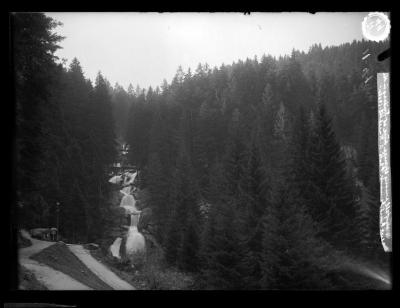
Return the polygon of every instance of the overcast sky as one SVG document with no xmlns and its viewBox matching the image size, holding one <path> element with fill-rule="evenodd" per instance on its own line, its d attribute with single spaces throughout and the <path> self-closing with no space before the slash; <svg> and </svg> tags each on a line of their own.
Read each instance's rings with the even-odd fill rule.
<svg viewBox="0 0 400 308">
<path fill-rule="evenodd" d="M 260 58 L 264 53 L 276 56 L 289 54 L 293 48 L 305 51 L 314 43 L 321 43 L 323 47 L 362 39 L 361 22 L 368 13 L 320 13 L 316 14 L 300 13 L 254 13 L 247 15 L 236 13 L 81 13 L 45 13 L 61 22 L 63 26 L 56 28 L 56 32 L 66 37 L 61 43 L 62 48 L 56 55 L 67 60 L 68 65 L 75 56 L 79 59 L 86 76 L 93 81 L 99 70 L 114 85 L 116 81 L 126 89 L 130 83 L 144 87 L 161 85 L 164 78 L 170 82 L 180 64 L 186 72 L 189 67 L 194 70 L 199 63 L 207 63 L 212 67 L 231 63 L 240 59 L 252 58 L 256 55 Z"/>
</svg>

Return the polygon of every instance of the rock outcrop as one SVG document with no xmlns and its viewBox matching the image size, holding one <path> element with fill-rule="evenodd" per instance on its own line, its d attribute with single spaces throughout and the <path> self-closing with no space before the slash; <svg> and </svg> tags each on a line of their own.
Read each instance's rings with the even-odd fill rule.
<svg viewBox="0 0 400 308">
<path fill-rule="evenodd" d="M 138 225 L 138 228 L 139 232 L 142 232 L 142 230 L 147 229 L 152 220 L 152 212 L 151 208 L 147 208 L 144 208 L 141 213 L 140 218 Z"/>
<path fill-rule="evenodd" d="M 88 250 L 95 250 L 99 249 L 99 245 L 94 243 L 87 243 L 89 244 L 84 244 L 83 247 Z"/>
</svg>

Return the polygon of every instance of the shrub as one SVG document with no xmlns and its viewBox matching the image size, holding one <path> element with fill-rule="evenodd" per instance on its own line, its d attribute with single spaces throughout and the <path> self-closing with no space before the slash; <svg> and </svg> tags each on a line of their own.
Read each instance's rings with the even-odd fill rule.
<svg viewBox="0 0 400 308">
<path fill-rule="evenodd" d="M 133 253 L 130 258 L 130 263 L 135 270 L 141 270 L 146 262 L 146 252 L 144 251 L 139 251 Z"/>
<path fill-rule="evenodd" d="M 149 265 L 145 267 L 144 272 L 145 279 L 149 289 L 156 290 L 187 290 L 192 288 L 194 284 L 194 281 L 192 277 L 188 275 L 178 271 L 174 269 L 162 269 L 154 265 Z"/>
<path fill-rule="evenodd" d="M 142 278 L 146 283 L 147 287 L 152 290 L 185 290 L 193 288 L 194 281 L 192 277 L 173 268 L 166 268 L 164 262 L 164 255 L 162 249 L 154 248 L 149 250 L 146 256 L 146 262 L 143 264 L 141 272 Z"/>
</svg>

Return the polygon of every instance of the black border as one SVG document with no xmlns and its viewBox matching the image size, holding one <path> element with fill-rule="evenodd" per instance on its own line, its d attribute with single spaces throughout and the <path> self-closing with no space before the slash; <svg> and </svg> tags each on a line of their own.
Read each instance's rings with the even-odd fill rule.
<svg viewBox="0 0 400 308">
<path fill-rule="evenodd" d="M 221 304 L 259 305 L 256 301 L 262 305 L 273 304 L 315 304 L 319 306 L 328 304 L 342 304 L 354 299 L 359 306 L 361 301 L 374 305 L 389 303 L 398 287 L 397 276 L 398 267 L 393 264 L 393 290 L 389 291 L 255 291 L 119 291 L 14 291 L 10 290 L 12 279 L 16 269 L 16 262 L 15 237 L 10 226 L 13 207 L 10 205 L 15 204 L 14 181 L 10 182 L 10 178 L 14 179 L 14 153 L 13 149 L 15 137 L 15 115 L 14 104 L 7 104 L 3 101 L 6 109 L 5 118 L 1 123 L 5 126 L 2 131 L 7 132 L 8 152 L 6 156 L 11 160 L 6 165 L 12 176 L 4 175 L 7 197 L 6 206 L 8 211 L 3 224 L 3 234 L 8 245 L 5 266 L 3 277 L 7 277 L 3 302 L 50 303 L 73 305 L 80 307 L 104 306 L 111 307 L 128 307 L 142 304 L 147 305 L 155 301 L 160 301 L 162 305 L 166 305 L 169 299 L 173 305 L 180 303 L 187 305 L 216 303 L 221 299 Z M 207 6 L 204 2 L 190 3 L 178 6 L 172 3 L 166 2 L 162 5 L 154 7 L 154 3 L 147 2 L 135 3 L 130 7 L 116 5 L 112 8 L 103 6 L 100 2 L 90 6 L 82 3 L 77 6 L 67 2 L 50 3 L 40 2 L 32 3 L 15 2 L 7 5 L 7 12 L 3 15 L 5 22 L 3 29 L 7 29 L 8 43 L 8 65 L 9 69 L 7 83 L 9 102 L 14 102 L 13 95 L 13 78 L 8 13 L 15 11 L 46 11 L 50 12 L 65 11 L 110 11 L 117 12 L 121 11 L 190 12 L 260 12 L 301 11 L 305 12 L 332 11 L 344 12 L 353 11 L 380 11 L 391 12 L 391 68 L 397 61 L 393 61 L 394 51 L 393 28 L 395 15 L 387 3 L 382 2 L 380 7 L 375 6 L 362 8 L 355 6 L 344 9 L 322 7 L 330 4 L 320 2 L 313 6 L 305 7 L 271 7 L 272 3 L 264 3 L 264 7 L 248 3 L 229 3 L 230 7 Z M 399 204 L 398 168 L 399 164 L 396 160 L 398 151 L 395 142 L 397 120 L 393 121 L 396 111 L 396 94 L 392 91 L 395 80 L 396 74 L 391 72 L 391 107 L 392 117 L 391 128 L 392 204 Z M 398 230 L 396 224 L 398 212 L 395 205 L 393 211 L 393 234 L 395 239 Z M 398 246 L 394 245 L 392 256 L 398 256 Z"/>
</svg>

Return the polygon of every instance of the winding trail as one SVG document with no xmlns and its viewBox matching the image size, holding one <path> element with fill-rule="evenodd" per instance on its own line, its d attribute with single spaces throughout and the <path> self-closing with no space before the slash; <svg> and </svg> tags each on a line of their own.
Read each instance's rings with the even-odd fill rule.
<svg viewBox="0 0 400 308">
<path fill-rule="evenodd" d="M 47 289 L 52 290 L 92 290 L 91 288 L 81 283 L 69 276 L 63 273 L 45 265 L 38 262 L 30 258 L 31 256 L 52 245 L 56 242 L 51 242 L 43 241 L 31 238 L 30 234 L 25 231 L 21 231 L 22 236 L 28 239 L 32 242 L 32 246 L 27 247 L 19 249 L 19 261 L 21 265 L 25 267 L 32 272 L 35 276 Z"/>
<path fill-rule="evenodd" d="M 98 277 L 115 290 L 134 290 L 135 288 L 127 282 L 123 280 L 105 266 L 92 257 L 88 251 L 80 245 L 67 244 L 68 248 Z"/>
<path fill-rule="evenodd" d="M 32 246 L 19 249 L 19 260 L 20 264 L 30 270 L 43 285 L 50 290 L 94 290 L 87 286 L 67 275 L 50 267 L 30 258 L 34 254 L 38 253 L 44 249 L 55 244 L 57 242 L 52 242 L 44 241 L 32 238 L 26 230 L 21 231 L 22 236 L 28 239 L 32 242 Z M 88 268 L 91 271 L 113 289 L 118 290 L 134 290 L 135 288 L 127 282 L 118 277 L 117 275 L 90 255 L 89 251 L 87 250 L 81 245 L 66 244 L 70 251 L 76 255 Z"/>
</svg>

